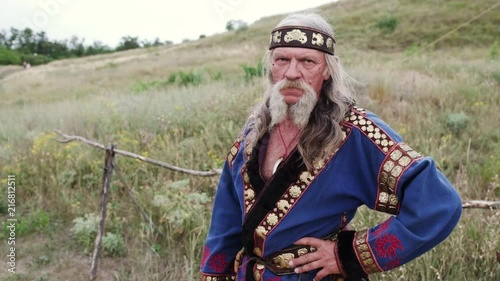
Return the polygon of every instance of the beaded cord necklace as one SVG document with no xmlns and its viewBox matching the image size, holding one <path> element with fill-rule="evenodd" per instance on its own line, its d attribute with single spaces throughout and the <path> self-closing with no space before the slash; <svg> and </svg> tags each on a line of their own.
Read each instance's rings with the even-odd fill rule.
<svg viewBox="0 0 500 281">
<path fill-rule="evenodd" d="M 301 130 L 298 131 L 289 143 L 288 145 L 285 143 L 284 138 L 281 131 L 281 126 L 278 126 L 278 130 L 280 138 L 284 148 L 285 148 L 285 152 L 283 153 L 281 157 L 278 158 L 273 167 L 273 174 L 275 173 L 278 167 L 288 154 L 288 150 L 293 143 L 294 143 L 296 139 L 299 135 L 301 131 Z"/>
</svg>

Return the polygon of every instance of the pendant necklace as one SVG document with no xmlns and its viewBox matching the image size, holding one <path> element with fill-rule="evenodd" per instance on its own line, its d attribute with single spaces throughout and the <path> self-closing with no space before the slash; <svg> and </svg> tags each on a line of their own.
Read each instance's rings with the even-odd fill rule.
<svg viewBox="0 0 500 281">
<path fill-rule="evenodd" d="M 280 157 L 278 159 L 275 163 L 273 167 L 272 173 L 274 174 L 281 163 L 288 155 L 288 149 L 294 142 L 299 135 L 301 131 L 301 130 L 298 131 L 287 146 L 285 142 L 281 131 L 281 126 L 278 126 L 278 130 L 281 141 L 285 150 L 284 154 Z"/>
</svg>

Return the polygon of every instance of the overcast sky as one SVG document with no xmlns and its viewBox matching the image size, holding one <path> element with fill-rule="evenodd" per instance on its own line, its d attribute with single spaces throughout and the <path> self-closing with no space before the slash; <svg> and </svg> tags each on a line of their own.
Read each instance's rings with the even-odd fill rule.
<svg viewBox="0 0 500 281">
<path fill-rule="evenodd" d="M 317 7 L 334 0 L 220 0 L 178 0 L 174 1 L 160 0 L 1 0 L 0 9 L 0 30 L 9 30 L 11 26 L 22 30 L 27 27 L 31 28 L 36 32 L 45 31 L 51 40 L 69 39 L 74 35 L 86 39 L 85 44 L 89 45 L 96 41 L 100 41 L 114 48 L 123 36 L 138 36 L 140 40 L 146 39 L 153 40 L 158 36 L 161 41 L 170 40 L 177 44 L 184 39 L 196 39 L 203 34 L 207 36 L 225 31 L 226 23 L 230 20 L 242 20 L 250 24 L 262 17 Z"/>
</svg>

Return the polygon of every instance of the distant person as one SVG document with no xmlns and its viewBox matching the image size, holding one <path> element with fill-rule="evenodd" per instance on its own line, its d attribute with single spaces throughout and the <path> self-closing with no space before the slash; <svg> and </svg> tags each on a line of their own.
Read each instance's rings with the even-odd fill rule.
<svg viewBox="0 0 500 281">
<path fill-rule="evenodd" d="M 25 61 L 24 60 L 23 65 L 24 69 L 28 69 L 31 68 L 31 64 Z"/>
<path fill-rule="evenodd" d="M 270 83 L 261 102 L 251 115 L 228 154 L 219 183 L 213 208 L 212 221 L 203 251 L 201 266 L 202 280 L 261 280 L 266 281 L 287 280 L 368 280 L 368 274 L 394 269 L 416 258 L 436 246 L 452 232 L 461 215 L 461 200 L 456 190 L 438 169 L 433 159 L 423 156 L 414 150 L 391 128 L 374 114 L 355 105 L 348 77 L 335 53 L 335 40 L 332 28 L 320 15 L 298 13 L 287 16 L 271 31 L 269 51 L 265 58 Z M 392 215 L 389 219 L 368 229 L 350 230 L 345 227 L 351 220 L 361 205 Z"/>
</svg>

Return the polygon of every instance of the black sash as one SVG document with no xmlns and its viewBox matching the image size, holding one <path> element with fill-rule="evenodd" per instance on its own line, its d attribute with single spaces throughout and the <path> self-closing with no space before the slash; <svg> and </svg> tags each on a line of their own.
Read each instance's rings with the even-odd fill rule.
<svg viewBox="0 0 500 281">
<path fill-rule="evenodd" d="M 253 150 L 249 161 L 246 163 L 248 176 L 256 194 L 256 200 L 253 207 L 249 211 L 246 216 L 242 228 L 242 240 L 246 256 L 253 256 L 254 242 L 254 232 L 256 228 L 269 212 L 274 208 L 276 203 L 284 194 L 291 184 L 298 180 L 301 173 L 307 169 L 298 150 L 294 149 L 291 154 L 278 168 L 270 180 L 266 183 L 261 177 L 259 171 L 259 153 L 261 144 L 260 140 Z M 246 280 L 254 280 L 253 273 L 253 267 L 256 262 L 248 262 L 247 269 Z"/>
</svg>

